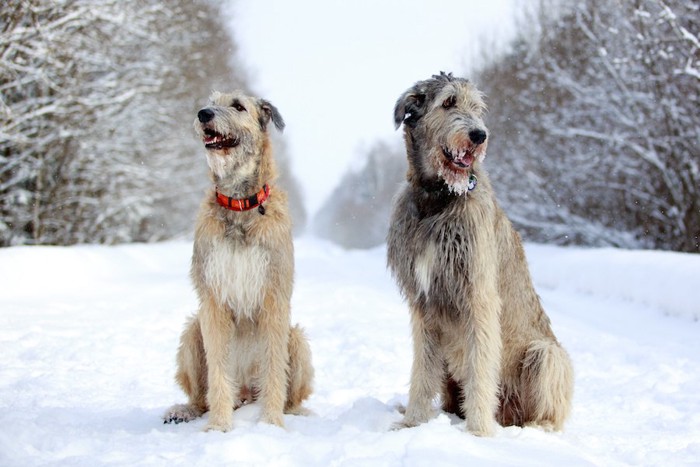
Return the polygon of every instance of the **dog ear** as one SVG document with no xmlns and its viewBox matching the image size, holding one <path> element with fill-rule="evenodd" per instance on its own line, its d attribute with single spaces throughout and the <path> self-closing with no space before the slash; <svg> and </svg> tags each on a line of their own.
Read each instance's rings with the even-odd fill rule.
<svg viewBox="0 0 700 467">
<path fill-rule="evenodd" d="M 282 117 L 277 108 L 268 101 L 259 98 L 258 103 L 260 110 L 260 115 L 259 120 L 261 128 L 265 131 L 267 124 L 271 119 L 277 129 L 281 132 L 285 127 L 285 123 Z"/>
<path fill-rule="evenodd" d="M 401 126 L 402 122 L 410 127 L 414 126 L 418 119 L 422 117 L 424 113 L 424 108 L 423 108 L 426 98 L 426 94 L 412 89 L 403 94 L 396 103 L 394 111 L 394 117 L 395 129 L 397 129 Z"/>
</svg>

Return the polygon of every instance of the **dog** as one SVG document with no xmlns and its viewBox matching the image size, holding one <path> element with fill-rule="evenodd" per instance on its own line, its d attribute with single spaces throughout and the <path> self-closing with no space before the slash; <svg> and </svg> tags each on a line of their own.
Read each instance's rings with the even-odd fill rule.
<svg viewBox="0 0 700 467">
<path fill-rule="evenodd" d="M 408 401 L 403 420 L 397 427 L 411 427 L 425 422 L 433 416 L 432 400 L 441 394 L 442 409 L 466 419 L 466 429 L 474 435 L 487 436 L 494 434 L 496 420 L 502 425 L 539 426 L 547 430 L 560 430 L 570 411 L 573 392 L 573 371 L 569 356 L 556 339 L 547 316 L 533 287 L 520 237 L 498 204 L 487 174 L 481 165 L 485 157 L 489 135 L 482 118 L 486 108 L 483 95 L 470 81 L 443 73 L 418 82 L 399 98 L 393 111 L 397 130 L 403 124 L 408 163 L 407 181 L 395 198 L 388 237 L 387 258 L 389 268 L 410 308 L 414 352 Z"/>
<path fill-rule="evenodd" d="M 248 402 L 259 401 L 262 407 L 261 417 L 264 422 L 283 427 L 283 413 L 306 414 L 301 404 L 312 392 L 313 371 L 310 348 L 301 328 L 290 324 L 290 302 L 293 286 L 294 261 L 291 223 L 286 194 L 274 184 L 277 174 L 268 128 L 271 122 L 281 132 L 285 124 L 277 108 L 267 101 L 237 91 L 229 94 L 213 92 L 209 105 L 199 111 L 194 122 L 195 131 L 203 142 L 213 185 L 200 208 L 196 224 L 190 275 L 199 300 L 199 311 L 187 322 L 181 337 L 177 358 L 176 380 L 190 399 L 188 403 L 171 407 L 163 417 L 165 423 L 188 422 L 210 411 L 205 430 L 229 431 L 232 427 L 233 410 Z"/>
</svg>

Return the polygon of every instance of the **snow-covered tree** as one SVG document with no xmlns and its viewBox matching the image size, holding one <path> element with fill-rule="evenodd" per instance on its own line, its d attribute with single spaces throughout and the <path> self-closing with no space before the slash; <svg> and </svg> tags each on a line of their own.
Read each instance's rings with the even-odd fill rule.
<svg viewBox="0 0 700 467">
<path fill-rule="evenodd" d="M 0 37 L 0 85 L 3 95 L 0 134 L 0 243 L 73 243 L 81 241 L 110 242 L 127 240 L 144 234 L 145 230 L 139 221 L 149 215 L 153 203 L 147 192 L 134 192 L 134 188 L 146 186 L 150 179 L 147 166 L 136 163 L 139 143 L 128 144 L 120 137 L 137 129 L 143 123 L 138 113 L 147 95 L 156 93 L 160 87 L 159 64 L 140 57 L 156 39 L 149 31 L 159 8 L 136 1 L 33 0 L 11 2 L 3 7 L 2 30 Z"/>
<path fill-rule="evenodd" d="M 530 18 L 530 28 L 524 28 L 509 54 L 483 68 L 476 79 L 489 96 L 491 135 L 490 152 L 492 172 L 504 204 L 517 225 L 533 239 L 563 243 L 606 244 L 697 251 L 700 247 L 700 116 L 698 102 L 700 98 L 700 50 L 697 2 L 679 0 L 646 0 L 603 2 L 584 0 L 564 3 L 561 10 L 544 4 L 537 17 Z"/>
<path fill-rule="evenodd" d="M 192 129 L 193 118 L 213 89 L 249 88 L 245 77 L 234 64 L 239 62 L 234 44 L 219 5 L 205 0 L 11 0 L 1 9 L 0 24 L 0 220 L 0 245 L 51 243 L 150 241 L 190 231 L 207 179 L 200 143 L 195 140 Z M 297 207 L 297 224 L 304 213 L 297 187 L 290 181 L 291 198 Z M 283 166 L 288 163 L 283 149 L 277 152 Z"/>
<path fill-rule="evenodd" d="M 529 10 L 507 54 L 487 60 L 472 78 L 488 96 L 490 139 L 486 167 L 491 173 L 498 196 L 512 220 L 527 239 L 552 243 L 656 248 L 700 252 L 700 43 L 700 6 L 693 0 L 541 0 L 538 8 Z M 393 170 L 376 170 L 383 165 L 392 166 L 394 158 L 380 155 L 376 160 L 371 157 L 362 172 L 347 174 L 316 219 L 318 233 L 347 246 L 372 246 L 382 241 L 388 215 L 375 200 L 364 195 L 395 187 Z M 381 189 L 374 174 L 387 179 Z M 375 199 L 384 201 L 392 196 L 390 192 Z M 391 154 L 387 148 L 374 152 Z M 367 213 L 367 205 L 377 210 Z"/>
<path fill-rule="evenodd" d="M 339 184 L 314 219 L 314 230 L 320 236 L 331 240 L 347 248 L 368 248 L 382 244 L 386 241 L 393 198 L 405 177 L 407 166 L 406 158 L 403 150 L 396 149 L 382 142 L 378 142 L 364 155 L 366 159 L 363 166 L 358 170 L 351 170 L 344 175 Z"/>
</svg>

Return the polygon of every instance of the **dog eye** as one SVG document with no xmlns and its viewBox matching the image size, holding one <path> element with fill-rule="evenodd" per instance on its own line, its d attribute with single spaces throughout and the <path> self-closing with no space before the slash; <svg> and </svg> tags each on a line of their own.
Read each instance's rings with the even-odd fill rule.
<svg viewBox="0 0 700 467">
<path fill-rule="evenodd" d="M 240 112 L 246 111 L 245 107 L 239 102 L 238 101 L 234 101 L 232 105 L 233 108 Z"/>
<path fill-rule="evenodd" d="M 442 106 L 443 108 L 448 109 L 453 108 L 456 104 L 456 100 L 455 96 L 451 96 L 449 97 L 443 101 Z"/>
</svg>

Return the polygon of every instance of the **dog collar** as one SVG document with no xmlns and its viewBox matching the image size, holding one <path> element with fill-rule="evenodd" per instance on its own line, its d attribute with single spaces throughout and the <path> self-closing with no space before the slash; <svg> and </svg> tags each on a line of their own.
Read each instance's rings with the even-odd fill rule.
<svg viewBox="0 0 700 467">
<path fill-rule="evenodd" d="M 235 199 L 222 194 L 216 189 L 215 194 L 216 200 L 219 205 L 227 209 L 240 212 L 241 211 L 247 211 L 257 207 L 260 214 L 264 214 L 265 210 L 262 204 L 266 201 L 270 194 L 270 188 L 268 184 L 265 184 L 259 192 L 252 196 L 242 199 Z"/>
</svg>

